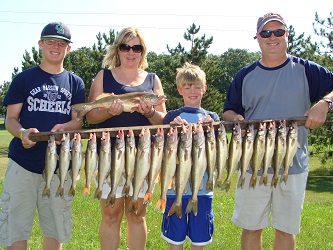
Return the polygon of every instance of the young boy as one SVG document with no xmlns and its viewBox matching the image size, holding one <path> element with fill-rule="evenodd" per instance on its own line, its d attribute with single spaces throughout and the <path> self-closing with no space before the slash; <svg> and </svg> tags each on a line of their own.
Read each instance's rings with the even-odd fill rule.
<svg viewBox="0 0 333 250">
<path fill-rule="evenodd" d="M 174 189 L 168 189 L 166 208 L 163 215 L 162 228 L 162 236 L 166 241 L 170 243 L 170 249 L 183 249 L 183 245 L 187 236 L 191 241 L 191 249 L 203 249 L 203 247 L 211 242 L 214 228 L 213 223 L 213 214 L 212 205 L 213 191 L 206 191 L 206 184 L 208 177 L 207 173 L 204 174 L 203 189 L 199 190 L 198 195 L 198 212 L 195 216 L 193 212 L 185 213 L 188 202 L 192 194 L 189 184 L 188 190 L 182 197 L 182 215 L 179 219 L 176 214 L 168 215 L 170 208 L 175 200 L 176 196 Z M 198 123 L 220 121 L 219 117 L 215 112 L 211 112 L 201 108 L 201 104 L 202 98 L 207 89 L 205 72 L 195 65 L 186 62 L 183 67 L 177 69 L 176 83 L 179 94 L 183 97 L 184 103 L 184 107 L 174 110 L 169 111 L 164 118 L 164 124 L 179 124 Z"/>
</svg>

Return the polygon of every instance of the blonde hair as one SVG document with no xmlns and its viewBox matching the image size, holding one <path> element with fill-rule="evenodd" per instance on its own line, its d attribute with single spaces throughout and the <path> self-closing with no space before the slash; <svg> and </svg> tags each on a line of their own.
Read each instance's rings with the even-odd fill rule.
<svg viewBox="0 0 333 250">
<path fill-rule="evenodd" d="M 148 52 L 146 43 L 142 33 L 140 29 L 135 27 L 129 27 L 122 29 L 117 35 L 113 44 L 108 46 L 106 56 L 105 54 L 102 64 L 102 68 L 106 67 L 113 68 L 120 66 L 121 64 L 118 54 L 119 54 L 119 50 L 118 48 L 120 44 L 125 44 L 129 41 L 136 37 L 138 37 L 143 48 L 141 55 L 141 58 L 139 64 L 139 68 L 144 70 L 148 68 L 147 55 Z"/>
<path fill-rule="evenodd" d="M 205 72 L 198 66 L 187 62 L 181 68 L 177 68 L 177 70 L 176 83 L 177 87 L 183 87 L 187 85 L 201 85 L 202 87 L 206 85 L 206 76 Z"/>
</svg>

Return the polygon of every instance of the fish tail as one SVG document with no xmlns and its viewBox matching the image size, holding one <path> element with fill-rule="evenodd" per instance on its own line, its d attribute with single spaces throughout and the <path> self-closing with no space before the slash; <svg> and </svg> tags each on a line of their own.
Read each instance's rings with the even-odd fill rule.
<svg viewBox="0 0 333 250">
<path fill-rule="evenodd" d="M 259 185 L 265 184 L 263 185 L 267 186 L 267 175 L 265 175 L 263 174 L 260 179 L 259 181 Z"/>
<path fill-rule="evenodd" d="M 135 200 L 132 199 L 129 204 L 129 206 L 127 210 L 128 212 L 132 212 L 132 211 L 136 214 L 137 214 L 138 206 L 138 202 L 139 201 Z"/>
<path fill-rule="evenodd" d="M 283 173 L 281 176 L 280 181 L 281 183 L 283 180 L 286 185 L 288 178 L 288 174 Z"/>
<path fill-rule="evenodd" d="M 250 189 L 252 187 L 254 190 L 256 185 L 257 179 L 257 177 L 251 177 L 249 185 Z"/>
<path fill-rule="evenodd" d="M 103 190 L 96 189 L 95 193 L 94 198 L 100 200 L 101 199 L 102 191 Z"/>
<path fill-rule="evenodd" d="M 222 184 L 222 178 L 218 176 L 218 178 L 217 176 L 215 183 L 216 181 L 216 186 L 219 188 L 221 188 Z"/>
<path fill-rule="evenodd" d="M 73 196 L 75 195 L 75 188 L 72 186 L 74 185 L 72 185 L 69 190 L 68 195 Z"/>
<path fill-rule="evenodd" d="M 166 206 L 166 200 L 165 200 L 161 198 L 157 201 L 156 205 L 156 209 L 158 209 L 162 211 L 162 213 L 164 213 Z"/>
<path fill-rule="evenodd" d="M 175 215 L 179 218 L 183 217 L 182 216 L 182 204 L 179 204 L 173 203 L 168 213 L 168 216 L 170 216 L 174 214 L 175 213 L 177 214 Z"/>
<path fill-rule="evenodd" d="M 148 192 L 150 193 L 147 192 L 144 197 L 143 205 L 144 204 L 150 204 L 152 202 L 153 194 L 154 193 Z"/>
<path fill-rule="evenodd" d="M 42 193 L 42 197 L 48 196 L 49 198 L 50 196 L 50 188 L 45 187 Z"/>
<path fill-rule="evenodd" d="M 224 190 L 225 189 L 227 193 L 230 188 L 230 186 L 231 182 L 227 180 L 225 181 L 224 182 L 221 187 L 221 190 Z"/>
<path fill-rule="evenodd" d="M 59 187 L 56 193 L 56 197 L 60 196 L 61 197 L 63 198 L 64 194 L 64 188 L 63 187 Z"/>
<path fill-rule="evenodd" d="M 80 104 L 76 104 L 72 106 L 72 111 L 73 111 L 78 114 L 77 115 L 76 120 L 78 121 L 82 119 L 85 114 L 89 111 L 90 111 L 90 110 L 86 104 L 84 103 L 78 103 Z"/>
<path fill-rule="evenodd" d="M 110 192 L 106 200 L 106 206 L 109 205 L 111 205 L 111 207 L 114 207 L 115 202 L 116 198 L 115 194 L 112 194 Z"/>
<path fill-rule="evenodd" d="M 243 188 L 244 186 L 245 181 L 245 177 L 244 176 L 240 176 L 237 184 L 237 188 Z"/>
<path fill-rule="evenodd" d="M 191 198 L 188 203 L 188 204 L 186 208 L 186 212 L 187 214 L 191 212 L 193 212 L 195 216 L 197 216 L 198 206 L 198 201 L 196 200 L 194 200 Z"/>
<path fill-rule="evenodd" d="M 212 180 L 207 180 L 206 186 L 206 190 L 209 191 L 213 191 L 214 187 L 214 184 Z"/>
<path fill-rule="evenodd" d="M 91 196 L 90 195 L 90 187 L 86 186 L 83 188 L 82 194 L 85 195 Z"/>
<path fill-rule="evenodd" d="M 275 189 L 278 183 L 278 177 L 273 176 L 271 186 L 273 187 L 274 185 Z"/>
<path fill-rule="evenodd" d="M 129 195 L 130 185 L 126 184 L 125 184 L 122 191 L 122 195 L 125 195 L 127 198 Z"/>
</svg>

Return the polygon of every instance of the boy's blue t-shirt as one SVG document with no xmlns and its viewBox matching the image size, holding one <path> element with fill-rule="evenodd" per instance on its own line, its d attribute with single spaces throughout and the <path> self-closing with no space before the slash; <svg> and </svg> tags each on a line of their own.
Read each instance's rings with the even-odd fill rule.
<svg viewBox="0 0 333 250">
<path fill-rule="evenodd" d="M 183 119 L 187 121 L 189 123 L 197 123 L 199 119 L 200 119 L 208 115 L 212 117 L 214 121 L 218 122 L 220 119 L 216 112 L 207 111 L 207 110 L 200 108 L 185 107 L 187 106 L 174 110 L 169 110 L 164 119 L 164 124 L 168 124 L 175 119 L 175 118 L 179 116 Z M 213 191 L 211 191 L 207 192 L 205 188 L 206 187 L 206 183 L 208 179 L 208 175 L 206 172 L 203 179 L 203 189 L 199 190 L 198 195 L 198 196 L 205 195 L 213 195 Z M 173 189 L 169 189 L 167 195 L 176 195 L 175 190 Z M 192 195 L 190 184 L 188 184 L 188 191 L 183 195 Z"/>
</svg>

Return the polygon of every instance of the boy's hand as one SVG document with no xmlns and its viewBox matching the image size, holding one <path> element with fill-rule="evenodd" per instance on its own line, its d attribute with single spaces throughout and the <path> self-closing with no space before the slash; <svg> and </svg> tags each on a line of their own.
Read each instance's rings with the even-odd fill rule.
<svg viewBox="0 0 333 250">
<path fill-rule="evenodd" d="M 177 118 L 173 118 L 175 119 L 169 123 L 171 124 L 182 125 L 183 124 L 187 125 L 189 123 L 187 121 L 183 119 L 179 116 L 175 117 Z"/>
<path fill-rule="evenodd" d="M 214 122 L 214 119 L 209 115 L 206 116 L 198 120 L 198 123 L 210 123 Z"/>
</svg>

